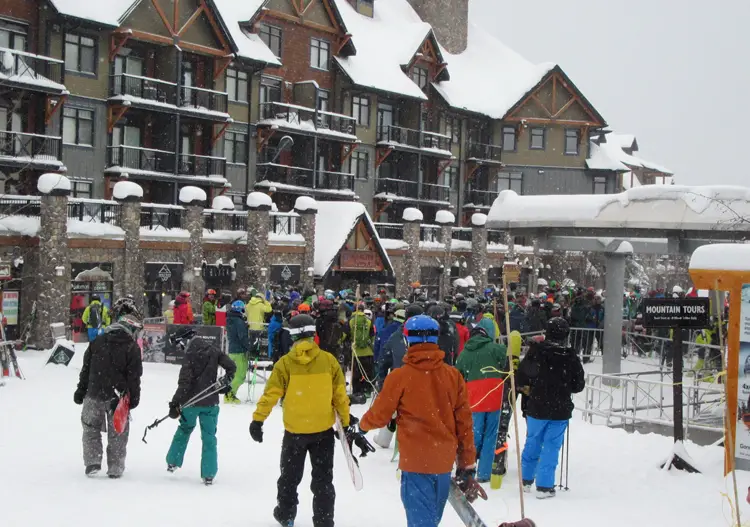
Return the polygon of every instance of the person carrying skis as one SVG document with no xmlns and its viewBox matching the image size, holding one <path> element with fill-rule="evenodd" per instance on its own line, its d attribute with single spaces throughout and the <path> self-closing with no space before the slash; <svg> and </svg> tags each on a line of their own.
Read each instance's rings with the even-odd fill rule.
<svg viewBox="0 0 750 527">
<path fill-rule="evenodd" d="M 522 477 L 525 492 L 530 492 L 532 484 L 536 481 L 537 498 L 542 499 L 555 497 L 554 477 L 565 432 L 574 407 L 572 394 L 581 392 L 585 386 L 584 370 L 575 349 L 565 345 L 570 329 L 566 320 L 556 317 L 548 321 L 545 341 L 531 344 L 529 351 L 520 363 L 516 377 L 516 384 L 526 392 L 523 403 L 527 425 L 527 436 L 522 455 Z"/>
<path fill-rule="evenodd" d="M 201 462 L 201 477 L 205 485 L 212 485 L 218 469 L 217 444 L 216 435 L 219 410 L 219 393 L 228 393 L 231 388 L 230 382 L 237 368 L 232 359 L 221 351 L 218 345 L 194 336 L 187 345 L 184 362 L 180 370 L 177 389 L 169 405 L 169 417 L 173 419 L 179 418 L 179 425 L 175 433 L 166 457 L 167 469 L 170 473 L 182 467 L 184 456 L 190 437 L 198 422 L 200 423 L 202 447 Z M 224 369 L 225 375 L 221 381 L 222 387 L 220 391 L 208 388 L 216 384 L 219 366 Z M 189 400 L 204 391 L 206 395 L 187 408 L 180 407 Z"/>
<path fill-rule="evenodd" d="M 101 303 L 99 295 L 92 295 L 90 304 L 85 309 L 81 318 L 87 329 L 89 342 L 93 342 L 111 322 L 110 313 L 107 307 Z"/>
<path fill-rule="evenodd" d="M 204 325 L 216 325 L 216 311 L 217 307 L 216 292 L 214 289 L 208 289 L 202 305 L 202 319 Z"/>
<path fill-rule="evenodd" d="M 177 296 L 175 300 L 174 315 L 174 324 L 193 324 L 193 314 L 192 307 L 190 303 L 190 293 L 186 291 L 182 291 Z"/>
<path fill-rule="evenodd" d="M 122 397 L 129 396 L 130 411 L 138 407 L 140 399 L 142 368 L 141 351 L 137 343 L 138 334 L 142 329 L 142 317 L 132 300 L 123 297 L 114 304 L 112 313 L 116 322 L 105 329 L 87 348 L 74 397 L 75 404 L 82 405 L 81 421 L 83 428 L 83 455 L 86 475 L 93 478 L 101 469 L 103 451 L 101 433 L 107 428 L 107 452 L 108 476 L 112 479 L 120 478 L 124 472 L 129 425 L 126 421 L 124 430 L 120 435 L 115 431 L 113 420 L 114 411 Z"/>
<path fill-rule="evenodd" d="M 314 527 L 334 527 L 335 490 L 333 484 L 333 468 L 335 437 L 333 427 L 337 413 L 343 427 L 348 428 L 350 423 L 349 404 L 343 372 L 336 358 L 331 354 L 320 349 L 314 342 L 315 330 L 315 320 L 307 315 L 297 315 L 291 319 L 289 330 L 294 341 L 292 349 L 276 363 L 257 406 L 250 425 L 250 435 L 255 442 L 263 443 L 263 424 L 280 398 L 284 397 L 283 418 L 285 431 L 281 453 L 281 472 L 278 482 L 277 504 L 272 515 L 283 527 L 291 527 L 296 519 L 298 499 L 297 488 L 302 479 L 306 457 L 309 452 L 312 467 L 313 523 Z"/>
<path fill-rule="evenodd" d="M 226 328 L 229 347 L 229 358 L 233 361 L 236 366 L 233 372 L 231 384 L 231 390 L 225 394 L 224 401 L 227 404 L 239 404 L 242 402 L 236 396 L 238 391 L 245 381 L 248 368 L 248 353 L 250 350 L 250 343 L 248 329 L 248 325 L 245 319 L 245 304 L 240 300 L 235 300 L 231 305 L 227 317 Z"/>
<path fill-rule="evenodd" d="M 500 412 L 503 401 L 503 379 L 507 376 L 502 373 L 506 367 L 506 346 L 495 343 L 494 325 L 490 319 L 482 319 L 472 331 L 471 336 L 457 362 L 456 367 L 462 375 L 466 383 L 472 414 L 474 439 L 478 459 L 477 468 L 477 482 L 482 483 L 490 482 L 491 473 L 500 420 Z"/>
<path fill-rule="evenodd" d="M 353 398 L 361 400 L 362 405 L 365 401 L 367 396 L 372 392 L 373 388 L 370 383 L 374 381 L 373 343 L 374 339 L 374 328 L 372 323 L 365 313 L 365 305 L 361 303 L 357 306 L 357 310 L 352 316 L 349 323 L 351 341 L 353 345 L 352 394 Z"/>
<path fill-rule="evenodd" d="M 444 354 L 437 345 L 440 330 L 438 322 L 426 315 L 417 315 L 406 321 L 404 331 L 409 347 L 402 366 L 389 374 L 382 389 L 360 422 L 360 429 L 364 432 L 386 427 L 396 412 L 400 453 L 399 468 L 401 472 L 401 495 L 409 527 L 437 527 L 441 520 L 450 489 L 452 466 L 457 463 L 456 477 L 457 484 L 471 502 L 481 495 L 486 499 L 486 495 L 475 479 L 475 462 L 476 454 L 473 437 L 471 412 L 465 383 L 457 369 L 444 363 Z"/>
</svg>

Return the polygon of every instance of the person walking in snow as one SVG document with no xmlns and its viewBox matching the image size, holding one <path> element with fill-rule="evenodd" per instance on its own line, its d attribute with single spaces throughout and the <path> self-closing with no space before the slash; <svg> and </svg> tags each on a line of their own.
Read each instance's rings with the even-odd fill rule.
<svg viewBox="0 0 750 527">
<path fill-rule="evenodd" d="M 350 425 L 349 401 L 346 391 L 344 376 L 336 357 L 320 349 L 314 341 L 315 333 L 315 321 L 310 315 L 297 315 L 291 319 L 289 330 L 294 341 L 292 349 L 276 363 L 256 408 L 250 428 L 250 435 L 255 442 L 263 443 L 263 424 L 280 398 L 284 398 L 283 417 L 285 431 L 281 453 L 281 472 L 278 482 L 277 504 L 272 515 L 283 526 L 292 527 L 297 514 L 298 495 L 297 489 L 302 479 L 306 457 L 309 452 L 312 467 L 313 523 L 314 527 L 334 527 L 335 490 L 333 483 L 333 468 L 335 437 L 333 427 L 337 413 L 345 429 Z"/>
<path fill-rule="evenodd" d="M 178 468 L 182 467 L 184 456 L 190 437 L 198 422 L 200 422 L 202 447 L 201 462 L 201 477 L 206 485 L 212 485 L 218 469 L 217 442 L 216 438 L 219 410 L 219 393 L 227 393 L 231 388 L 230 382 L 237 368 L 232 359 L 221 351 L 216 344 L 198 337 L 190 340 L 185 351 L 185 360 L 180 370 L 177 389 L 169 405 L 169 417 L 173 419 L 179 418 L 179 424 L 166 457 L 168 471 L 173 472 Z M 223 389 L 218 393 L 208 389 L 209 394 L 188 408 L 180 408 L 183 404 L 216 383 L 219 366 L 225 370 L 225 376 L 222 380 Z"/>
<path fill-rule="evenodd" d="M 543 342 L 533 343 L 518 368 L 515 384 L 526 393 L 523 404 L 527 425 L 527 436 L 522 455 L 522 478 L 525 491 L 530 492 L 532 484 L 536 481 L 537 498 L 542 499 L 555 497 L 554 478 L 564 435 L 574 408 L 572 394 L 581 392 L 585 386 L 584 371 L 576 350 L 565 345 L 570 329 L 568 323 L 561 317 L 549 319 L 546 330 L 546 337 Z"/>
<path fill-rule="evenodd" d="M 245 381 L 249 364 L 248 359 L 248 355 L 251 346 L 249 336 L 248 325 L 245 319 L 245 304 L 240 300 L 235 300 L 231 305 L 227 317 L 226 327 L 229 350 L 229 357 L 237 367 L 233 372 L 231 384 L 231 390 L 224 396 L 224 402 L 230 404 L 240 404 L 241 402 L 236 395 L 238 391 Z"/>
<path fill-rule="evenodd" d="M 465 383 L 457 369 L 444 363 L 444 354 L 437 345 L 440 330 L 438 322 L 425 314 L 411 317 L 405 324 L 405 333 L 409 347 L 402 366 L 389 374 L 381 391 L 360 421 L 360 429 L 364 432 L 385 427 L 396 413 L 400 454 L 399 467 L 401 471 L 401 497 L 406 513 L 408 527 L 437 527 L 442 517 L 449 493 L 453 464 L 457 464 L 456 481 L 470 502 L 482 495 L 486 500 L 486 495 L 475 479 L 475 462 L 476 454 L 473 437 L 471 412 Z"/>
<path fill-rule="evenodd" d="M 208 289 L 202 305 L 202 320 L 204 325 L 216 325 L 216 312 L 217 306 L 216 291 L 213 289 Z"/>
<path fill-rule="evenodd" d="M 101 303 L 99 295 L 92 295 L 90 304 L 85 308 L 81 319 L 87 329 L 88 338 L 89 342 L 93 342 L 111 322 L 110 317 L 110 313 L 107 307 Z"/>
<path fill-rule="evenodd" d="M 506 346 L 495 343 L 494 325 L 490 319 L 482 319 L 472 331 L 471 336 L 457 362 L 456 367 L 462 375 L 467 385 L 468 395 L 472 413 L 474 440 L 478 458 L 477 479 L 479 483 L 489 482 L 491 474 L 503 400 L 503 373 L 506 369 Z"/>
<path fill-rule="evenodd" d="M 193 314 L 192 307 L 190 303 L 190 293 L 186 291 L 182 291 L 177 296 L 175 300 L 174 315 L 174 324 L 193 324 Z"/>
<path fill-rule="evenodd" d="M 361 402 L 358 404 L 364 404 L 366 398 L 373 390 L 371 383 L 375 380 L 373 355 L 374 327 L 371 320 L 366 316 L 364 303 L 360 303 L 349 321 L 350 335 L 354 354 L 352 370 L 352 393 L 353 399 Z"/>
<path fill-rule="evenodd" d="M 395 316 L 404 320 L 401 324 L 401 328 L 392 334 L 383 347 L 378 366 L 378 375 L 379 391 L 381 390 L 384 382 L 390 372 L 402 366 L 405 357 L 407 352 L 408 344 L 403 334 L 403 324 L 411 318 L 423 314 L 423 310 L 418 304 L 409 304 L 405 310 L 400 310 L 395 313 Z"/>
<path fill-rule="evenodd" d="M 101 432 L 107 431 L 107 452 L 108 476 L 113 479 L 121 477 L 125 469 L 126 450 L 130 424 L 126 422 L 124 431 L 120 434 L 115 431 L 113 421 L 114 411 L 122 397 L 129 395 L 130 410 L 137 408 L 140 400 L 142 368 L 141 351 L 137 343 L 138 334 L 143 327 L 141 314 L 130 299 L 124 298 L 117 301 L 112 311 L 115 323 L 106 328 L 87 348 L 74 397 L 75 404 L 82 405 L 81 421 L 83 428 L 83 456 L 86 476 L 93 477 L 101 470 L 103 450 Z"/>
</svg>

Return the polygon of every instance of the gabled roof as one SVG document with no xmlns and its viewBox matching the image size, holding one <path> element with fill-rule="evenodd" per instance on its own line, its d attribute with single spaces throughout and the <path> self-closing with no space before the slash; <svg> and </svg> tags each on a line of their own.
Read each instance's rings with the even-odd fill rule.
<svg viewBox="0 0 750 527">
<path fill-rule="evenodd" d="M 660 172 L 666 175 L 673 175 L 673 172 L 667 168 L 627 153 L 623 150 L 622 143 L 628 144 L 628 138 L 633 136 L 625 136 L 625 139 L 618 134 L 610 133 L 598 142 L 591 142 L 591 155 L 587 162 L 588 169 L 627 171 L 636 168 L 642 168 L 652 171 Z M 624 170 L 619 167 L 624 166 Z"/>
<path fill-rule="evenodd" d="M 112 27 L 118 27 L 122 22 L 142 0 L 96 0 L 92 1 L 72 0 L 49 0 L 54 9 L 61 15 L 89 21 Z"/>
<path fill-rule="evenodd" d="M 253 19 L 260 11 L 267 0 L 212 0 L 222 20 L 236 47 L 237 57 L 261 62 L 280 67 L 281 63 L 261 39 L 259 35 L 244 30 L 241 25 Z"/>
<path fill-rule="evenodd" d="M 626 149 L 631 149 L 634 151 L 638 151 L 638 146 L 636 138 L 634 134 L 616 134 L 615 136 L 618 143 L 621 148 Z"/>
</svg>

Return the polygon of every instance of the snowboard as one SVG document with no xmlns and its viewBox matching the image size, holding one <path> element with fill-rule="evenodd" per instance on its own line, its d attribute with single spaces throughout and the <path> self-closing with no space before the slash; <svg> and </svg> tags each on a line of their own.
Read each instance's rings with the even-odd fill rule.
<svg viewBox="0 0 750 527">
<path fill-rule="evenodd" d="M 511 397 L 510 391 L 511 389 L 510 383 L 507 379 L 504 384 L 503 397 L 498 432 L 495 449 L 490 482 L 490 488 L 496 490 L 501 488 L 504 475 L 507 471 L 508 437 L 508 433 L 510 426 L 513 408 L 510 401 Z"/>
<path fill-rule="evenodd" d="M 345 435 L 345 430 L 337 413 L 336 415 L 336 431 L 346 459 L 347 465 L 355 490 L 359 491 L 363 489 L 363 480 L 359 466 L 357 461 L 352 453 Z"/>
<path fill-rule="evenodd" d="M 481 519 L 476 511 L 460 489 L 453 478 L 451 482 L 448 500 L 451 505 L 460 519 L 466 527 L 488 527 L 488 525 Z"/>
</svg>

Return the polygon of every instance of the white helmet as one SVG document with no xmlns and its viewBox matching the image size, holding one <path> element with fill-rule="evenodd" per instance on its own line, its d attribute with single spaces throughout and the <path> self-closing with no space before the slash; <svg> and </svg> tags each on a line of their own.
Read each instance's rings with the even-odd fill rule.
<svg viewBox="0 0 750 527">
<path fill-rule="evenodd" d="M 683 289 L 678 285 L 676 285 L 672 288 L 672 292 L 675 293 L 680 294 L 678 293 L 683 293 Z"/>
</svg>

